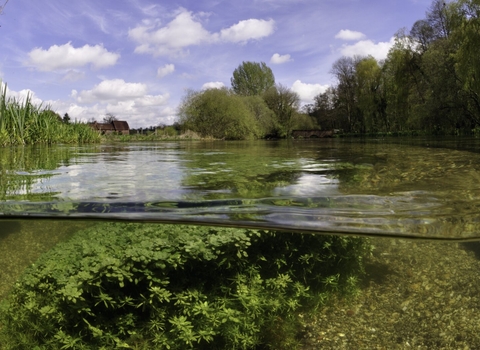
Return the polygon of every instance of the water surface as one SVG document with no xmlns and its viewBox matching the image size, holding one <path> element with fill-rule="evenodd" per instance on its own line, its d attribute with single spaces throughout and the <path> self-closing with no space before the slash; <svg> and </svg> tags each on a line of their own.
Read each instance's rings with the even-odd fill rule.
<svg viewBox="0 0 480 350">
<path fill-rule="evenodd" d="M 302 141 L 204 142 L 123 143 L 86 146 L 66 146 L 0 149 L 0 213 L 5 218 L 25 217 L 67 219 L 78 218 L 194 223 L 227 226 L 272 228 L 308 232 L 466 240 L 480 238 L 480 141 L 475 139 L 325 139 Z"/>
</svg>

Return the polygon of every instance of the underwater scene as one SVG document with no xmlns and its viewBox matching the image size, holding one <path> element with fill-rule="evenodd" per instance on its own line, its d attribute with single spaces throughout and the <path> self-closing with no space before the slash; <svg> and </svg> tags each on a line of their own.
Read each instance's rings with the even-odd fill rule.
<svg viewBox="0 0 480 350">
<path fill-rule="evenodd" d="M 468 349 L 480 349 L 480 277 L 480 140 L 473 138 L 418 138 L 332 139 L 235 142 L 197 141 L 44 146 L 0 148 L 0 349 Z"/>
</svg>

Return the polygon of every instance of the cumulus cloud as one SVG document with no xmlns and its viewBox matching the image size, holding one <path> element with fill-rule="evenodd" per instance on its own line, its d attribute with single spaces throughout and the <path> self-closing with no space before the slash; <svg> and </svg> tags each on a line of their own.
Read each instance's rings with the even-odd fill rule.
<svg viewBox="0 0 480 350">
<path fill-rule="evenodd" d="M 173 123 L 175 115 L 172 110 L 168 105 L 170 96 L 167 94 L 154 95 L 149 93 L 146 85 L 142 83 L 128 83 L 121 79 L 114 79 L 112 80 L 105 80 L 91 88 L 93 89 L 80 91 L 72 90 L 71 97 L 76 102 L 68 106 L 63 106 L 62 109 L 66 109 L 70 116 L 84 121 L 94 118 L 100 121 L 102 116 L 108 113 L 112 113 L 118 118 L 127 121 L 131 127 L 137 127 L 149 125 L 155 125 L 159 123 L 169 124 Z"/>
<path fill-rule="evenodd" d="M 387 42 L 381 42 L 375 43 L 370 40 L 363 40 L 351 45 L 343 45 L 340 49 L 341 54 L 345 56 L 352 57 L 357 55 L 361 56 L 365 56 L 370 55 L 376 59 L 381 60 L 386 58 L 389 50 L 395 44 L 395 40 L 393 37 Z"/>
<path fill-rule="evenodd" d="M 101 45 L 92 46 L 88 45 L 78 48 L 73 47 L 70 42 L 63 45 L 54 45 L 45 51 L 43 48 L 36 48 L 29 52 L 29 59 L 28 63 L 32 65 L 40 71 L 50 71 L 76 68 L 88 65 L 90 65 L 97 69 L 115 65 L 120 56 L 119 54 L 110 52 Z"/>
<path fill-rule="evenodd" d="M 250 40 L 258 40 L 273 33 L 274 29 L 274 20 L 249 19 L 241 21 L 231 27 L 223 29 L 218 33 L 212 33 L 205 29 L 200 21 L 198 16 L 182 8 L 175 18 L 163 27 L 159 21 L 144 21 L 139 25 L 128 32 L 129 38 L 138 43 L 138 45 L 135 49 L 135 53 L 152 54 L 156 56 L 187 54 L 187 47 L 209 43 L 222 42 L 244 43 Z"/>
<path fill-rule="evenodd" d="M 326 91 L 329 85 L 312 84 L 304 83 L 297 79 L 292 85 L 291 89 L 298 94 L 303 104 L 313 103 L 314 97 Z"/>
<path fill-rule="evenodd" d="M 85 103 L 91 103 L 101 101 L 106 101 L 128 99 L 138 98 L 144 96 L 147 92 L 147 88 L 145 84 L 141 83 L 128 83 L 121 79 L 114 79 L 112 80 L 103 80 L 100 84 L 96 85 L 90 90 L 85 90 L 78 93 L 74 89 L 72 92 L 72 96 L 76 98 L 78 102 Z"/>
<path fill-rule="evenodd" d="M 129 30 L 129 37 L 140 44 L 135 50 L 136 53 L 150 53 L 156 55 L 174 54 L 186 47 L 203 43 L 211 40 L 211 35 L 193 15 L 190 11 L 183 11 L 165 26 L 158 28 L 159 23 L 145 23 L 133 29 Z"/>
<path fill-rule="evenodd" d="M 51 107 L 55 111 L 62 115 L 67 112 L 73 120 L 86 122 L 92 119 L 99 121 L 108 113 L 115 115 L 120 120 L 126 120 L 131 128 L 135 128 L 161 124 L 171 125 L 175 120 L 175 111 L 172 107 L 168 106 L 168 95 L 158 95 L 156 96 L 148 95 L 144 98 L 140 98 L 128 100 L 111 102 L 112 103 L 97 103 L 93 105 L 86 105 L 79 103 L 70 103 L 64 100 L 46 101 Z"/>
<path fill-rule="evenodd" d="M 10 89 L 7 84 L 6 91 L 6 95 L 7 99 L 14 99 L 18 101 L 25 101 L 28 97 L 30 101 L 33 105 L 41 106 L 42 102 L 43 101 L 39 98 L 38 98 L 34 91 L 33 91 L 29 89 L 25 89 L 18 91 L 14 91 Z M 0 81 L 0 88 L 2 92 L 5 88 L 6 84 Z"/>
<path fill-rule="evenodd" d="M 345 30 L 341 29 L 335 36 L 335 38 L 338 39 L 350 41 L 355 41 L 360 40 L 365 38 L 365 35 L 362 33 L 357 31 Z"/>
<path fill-rule="evenodd" d="M 78 98 L 86 93 L 83 91 L 79 92 L 72 90 L 70 102 L 66 99 L 52 100 L 41 100 L 31 89 L 26 89 L 19 91 L 12 91 L 7 87 L 7 97 L 19 100 L 25 100 L 28 95 L 32 103 L 39 106 L 48 107 L 61 115 L 68 113 L 71 118 L 80 122 L 86 122 L 92 118 L 101 121 L 104 116 L 108 113 L 114 114 L 118 119 L 127 121 L 131 127 L 135 128 L 161 124 L 171 125 L 175 120 L 176 116 L 175 108 L 169 105 L 170 94 L 158 95 L 150 95 L 152 94 L 139 95 L 135 93 L 128 92 L 128 88 L 121 91 L 115 99 L 110 92 L 109 100 L 99 100 L 92 104 L 88 104 Z M 87 91 L 91 92 L 100 90 L 97 86 L 104 85 L 100 84 Z M 133 85 L 125 85 L 129 88 Z M 3 89 L 4 83 L 1 83 Z"/>
<path fill-rule="evenodd" d="M 293 60 L 289 54 L 283 55 L 281 55 L 277 53 L 271 56 L 270 63 L 275 64 L 280 64 L 293 61 Z"/>
<path fill-rule="evenodd" d="M 173 73 L 175 71 L 175 67 L 174 64 L 167 64 L 162 67 L 159 67 L 157 71 L 157 76 L 158 78 L 162 78 L 169 74 Z"/>
<path fill-rule="evenodd" d="M 267 20 L 251 19 L 243 20 L 232 26 L 228 28 L 220 30 L 220 38 L 225 41 L 237 43 L 239 42 L 242 43 L 246 42 L 250 40 L 260 39 L 267 36 L 271 35 L 274 31 L 274 23 L 273 19 Z"/>
<path fill-rule="evenodd" d="M 224 85 L 226 84 L 216 81 L 218 82 L 208 82 L 204 84 L 203 85 L 201 89 L 203 90 L 212 89 L 220 89 L 226 86 Z"/>
</svg>

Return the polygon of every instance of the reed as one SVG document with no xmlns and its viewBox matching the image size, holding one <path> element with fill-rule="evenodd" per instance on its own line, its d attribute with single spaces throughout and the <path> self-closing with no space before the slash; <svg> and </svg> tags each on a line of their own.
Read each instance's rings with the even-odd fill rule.
<svg viewBox="0 0 480 350">
<path fill-rule="evenodd" d="M 7 97 L 7 84 L 3 84 L 0 79 L 0 146 L 35 144 L 41 143 L 45 144 L 64 143 L 87 143 L 100 142 L 101 139 L 97 132 L 91 129 L 87 124 L 76 122 L 69 124 L 64 123 L 58 114 L 52 111 L 49 106 L 37 105 L 32 103 L 31 95 L 29 95 L 23 100 Z"/>
</svg>

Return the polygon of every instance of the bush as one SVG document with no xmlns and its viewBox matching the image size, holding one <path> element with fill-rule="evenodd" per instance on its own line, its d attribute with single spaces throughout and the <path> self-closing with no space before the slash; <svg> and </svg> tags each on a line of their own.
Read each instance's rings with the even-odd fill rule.
<svg viewBox="0 0 480 350">
<path fill-rule="evenodd" d="M 3 349 L 101 349 L 124 348 L 149 349 L 248 349 L 263 346 L 274 348 L 294 347 L 294 334 L 284 334 L 281 330 L 290 330 L 296 314 L 304 307 L 313 305 L 332 290 L 351 291 L 355 288 L 356 278 L 363 270 L 362 258 L 371 250 L 367 240 L 360 238 L 274 232 L 258 230 L 175 225 L 103 223 L 76 234 L 70 241 L 61 244 L 40 258 L 37 263 L 30 267 L 15 287 L 7 303 L 3 306 L 0 344 Z"/>
<path fill-rule="evenodd" d="M 234 95 L 226 89 L 210 89 L 200 92 L 189 91 L 180 106 L 179 111 L 181 122 L 186 128 L 198 133 L 203 137 L 212 137 L 218 139 L 236 140 L 251 139 L 257 137 L 260 133 L 259 126 L 252 111 L 248 108 L 241 96 Z"/>
</svg>

